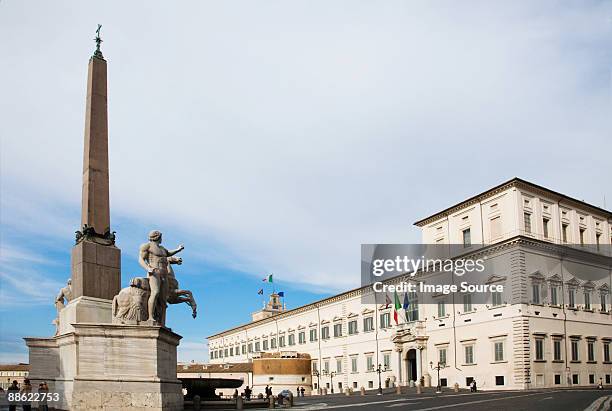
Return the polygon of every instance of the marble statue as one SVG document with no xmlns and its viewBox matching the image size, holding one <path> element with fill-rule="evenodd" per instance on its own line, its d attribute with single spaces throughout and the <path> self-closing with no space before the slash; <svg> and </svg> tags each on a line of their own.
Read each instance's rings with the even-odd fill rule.
<svg viewBox="0 0 612 411">
<path fill-rule="evenodd" d="M 150 294 L 149 278 L 137 277 L 131 280 L 129 287 L 124 288 L 113 298 L 112 307 L 112 311 L 113 323 L 132 324 L 137 324 L 148 320 L 148 311 L 147 307 Z"/>
<path fill-rule="evenodd" d="M 197 313 L 197 305 L 192 293 L 190 290 L 184 290 L 180 289 L 172 267 L 173 264 L 182 265 L 182 259 L 179 257 L 171 257 L 167 259 L 169 263 L 168 270 L 168 295 L 167 302 L 170 304 L 179 304 L 184 302 L 192 308 L 192 317 L 196 319 Z"/>
<path fill-rule="evenodd" d="M 141 245 L 139 252 L 139 263 L 147 272 L 150 291 L 147 306 L 148 317 L 150 322 L 165 325 L 165 314 L 169 291 L 168 284 L 169 263 L 168 258 L 173 256 L 184 249 L 183 244 L 174 250 L 168 250 L 161 245 L 162 239 L 162 233 L 155 230 L 149 233 L 149 242 Z"/>
<path fill-rule="evenodd" d="M 66 304 L 70 302 L 73 298 L 72 288 L 71 283 L 71 279 L 68 279 L 65 287 L 61 288 L 55 300 L 55 304 L 57 312 L 57 317 L 53 321 L 53 323 L 56 327 L 55 335 L 59 335 L 60 324 L 59 315 L 60 311 L 64 308 Z"/>
</svg>

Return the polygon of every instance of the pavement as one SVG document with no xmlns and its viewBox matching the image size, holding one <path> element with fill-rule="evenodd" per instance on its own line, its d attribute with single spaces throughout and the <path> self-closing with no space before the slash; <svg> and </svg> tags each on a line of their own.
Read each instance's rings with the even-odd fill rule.
<svg viewBox="0 0 612 411">
<path fill-rule="evenodd" d="M 472 411 L 507 410 L 515 411 L 528 410 L 547 411 L 545 410 L 564 411 L 578 410 L 599 411 L 609 410 L 612 402 L 612 389 L 601 390 L 593 389 L 550 389 L 548 390 L 508 391 L 465 392 L 455 393 L 451 391 L 438 394 L 432 391 L 428 391 L 421 394 L 411 393 L 399 395 L 389 392 L 379 396 L 372 392 L 364 396 L 357 394 L 351 396 L 337 395 L 302 397 L 295 398 L 294 409 L 299 410 L 318 410 L 322 409 L 355 410 L 369 411 L 374 410 L 397 411 L 401 410 L 420 411 L 447 410 L 459 411 L 466 410 Z"/>
</svg>

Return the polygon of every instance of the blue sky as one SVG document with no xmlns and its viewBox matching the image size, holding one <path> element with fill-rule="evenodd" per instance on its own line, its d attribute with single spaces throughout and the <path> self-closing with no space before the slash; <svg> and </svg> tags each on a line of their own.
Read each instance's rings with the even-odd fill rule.
<svg viewBox="0 0 612 411">
<path fill-rule="evenodd" d="M 186 306 L 171 307 L 168 323 L 183 337 L 180 359 L 204 359 L 204 336 L 249 320 L 250 313 L 262 305 L 257 292 L 266 273 L 274 272 L 290 308 L 358 285 L 360 243 L 416 243 L 420 237 L 412 222 L 516 175 L 599 206 L 612 202 L 610 79 L 612 14 L 610 1 L 561 2 L 551 1 L 464 2 L 444 1 L 279 1 L 119 2 L 0 2 L 0 78 L 5 79 L 0 97 L 0 223 L 0 362 L 26 359 L 22 336 L 51 335 L 55 293 L 69 276 L 69 255 L 79 218 L 86 71 L 96 24 L 102 23 L 103 51 L 109 63 L 109 116 L 112 224 L 122 250 L 123 284 L 142 272 L 136 264 L 137 248 L 152 228 L 162 229 L 166 246 L 185 243 L 184 264 L 177 271 L 181 285 L 195 291 L 201 315 L 193 321 Z"/>
</svg>

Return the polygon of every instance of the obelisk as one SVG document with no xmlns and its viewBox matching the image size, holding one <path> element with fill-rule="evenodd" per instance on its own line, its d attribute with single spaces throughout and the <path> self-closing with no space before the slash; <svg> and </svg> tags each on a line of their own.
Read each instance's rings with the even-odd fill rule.
<svg viewBox="0 0 612 411">
<path fill-rule="evenodd" d="M 107 92 L 107 64 L 100 49 L 101 41 L 98 28 L 96 39 L 97 47 L 89 61 L 85 119 L 83 168 L 81 230 L 77 232 L 76 243 L 72 250 L 71 265 L 72 286 L 74 298 L 87 297 L 110 300 L 119 292 L 121 283 L 120 266 L 120 251 L 115 245 L 115 237 L 110 227 L 109 181 L 108 134 Z"/>
</svg>

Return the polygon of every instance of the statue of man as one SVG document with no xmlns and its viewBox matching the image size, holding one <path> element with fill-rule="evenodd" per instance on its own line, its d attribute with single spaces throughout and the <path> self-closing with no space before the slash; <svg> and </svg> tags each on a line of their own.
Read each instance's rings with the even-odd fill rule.
<svg viewBox="0 0 612 411">
<path fill-rule="evenodd" d="M 56 305 L 58 308 L 58 310 L 64 307 L 64 304 L 65 306 L 64 300 L 68 303 L 73 299 L 72 294 L 71 279 L 67 279 L 67 284 L 65 287 L 61 288 L 56 298 Z"/>
<path fill-rule="evenodd" d="M 55 335 L 59 335 L 60 327 L 59 314 L 61 310 L 65 307 L 65 300 L 67 305 L 73 298 L 71 283 L 71 279 L 68 279 L 65 287 L 61 288 L 55 300 L 55 304 L 57 311 L 57 318 L 52 323 L 56 326 L 56 330 Z"/>
<path fill-rule="evenodd" d="M 162 239 L 162 233 L 156 230 L 149 232 L 149 242 L 141 245 L 139 253 L 139 264 L 147 271 L 148 275 L 150 290 L 150 296 L 148 302 L 148 316 L 149 320 L 156 320 L 163 325 L 165 321 L 165 309 L 167 296 L 164 291 L 167 287 L 168 262 L 168 258 L 176 254 L 184 249 L 183 244 L 174 250 L 168 250 L 161 245 Z M 158 309 L 158 319 L 155 314 L 156 306 Z"/>
</svg>

